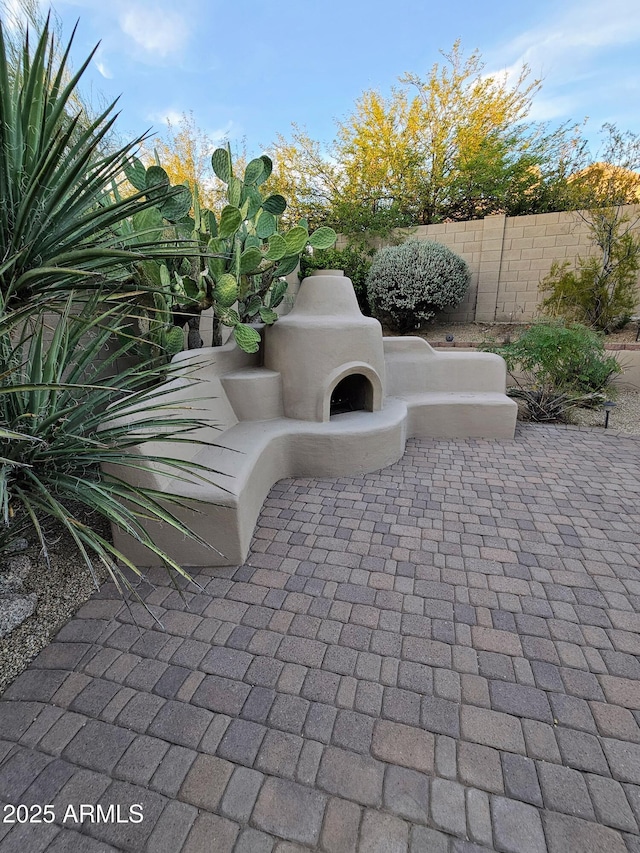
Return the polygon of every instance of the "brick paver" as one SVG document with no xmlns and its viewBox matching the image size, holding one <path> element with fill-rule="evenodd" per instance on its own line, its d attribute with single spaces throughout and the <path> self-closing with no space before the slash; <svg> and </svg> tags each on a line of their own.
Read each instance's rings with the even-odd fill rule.
<svg viewBox="0 0 640 853">
<path fill-rule="evenodd" d="M 640 440 L 594 431 L 527 425 L 510 441 L 412 441 L 402 461 L 375 474 L 335 480 L 289 479 L 276 484 L 266 501 L 245 566 L 196 570 L 199 592 L 180 581 L 184 601 L 161 571 L 152 571 L 138 590 L 165 627 L 161 631 L 138 604 L 125 608 L 111 585 L 104 586 L 7 690 L 0 704 L 0 798 L 3 804 L 53 804 L 54 823 L 0 825 L 0 851 L 175 853 L 293 853 L 311 849 L 331 853 L 479 853 L 494 850 L 503 853 L 639 853 L 640 839 Z M 120 822 L 68 816 L 82 804 L 120 807 Z M 143 822 L 127 821 L 132 804 L 142 805 Z"/>
</svg>

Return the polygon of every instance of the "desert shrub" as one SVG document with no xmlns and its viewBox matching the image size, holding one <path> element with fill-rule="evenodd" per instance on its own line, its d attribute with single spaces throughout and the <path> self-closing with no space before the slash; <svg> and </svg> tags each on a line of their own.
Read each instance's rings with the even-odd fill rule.
<svg viewBox="0 0 640 853">
<path fill-rule="evenodd" d="M 585 324 L 595 329 L 608 333 L 624 325 L 632 315 L 638 299 L 638 272 L 640 268 L 640 240 L 631 233 L 629 219 L 621 215 L 619 208 L 606 208 L 589 212 L 583 217 L 588 224 L 591 242 L 597 250 L 597 254 L 586 258 L 578 257 L 572 266 L 570 261 L 555 261 L 540 287 L 541 291 L 549 294 L 541 304 L 542 311 L 552 316 L 559 316 Z"/>
<path fill-rule="evenodd" d="M 504 358 L 510 371 L 519 370 L 522 376 L 515 386 L 508 389 L 510 396 L 524 401 L 529 419 L 536 421 L 563 420 L 571 409 L 577 407 L 596 407 L 603 404 L 612 391 L 609 385 L 613 376 L 621 371 L 618 360 L 606 354 L 601 336 L 581 324 L 566 325 L 561 322 L 534 324 L 516 340 L 504 346 L 484 345 L 485 350 L 497 352 Z"/>
<path fill-rule="evenodd" d="M 352 281 L 361 311 L 366 315 L 370 314 L 367 292 L 367 276 L 371 267 L 371 254 L 353 245 L 349 245 L 342 249 L 336 249 L 314 250 L 313 254 L 302 254 L 300 274 L 304 279 L 311 271 L 321 269 L 343 269 L 346 276 Z"/>
<path fill-rule="evenodd" d="M 381 249 L 374 257 L 367 281 L 368 298 L 373 314 L 390 327 L 402 333 L 417 329 L 433 318 L 443 308 L 458 305 L 468 288 L 469 271 L 465 262 L 447 247 L 437 243 L 412 240 L 400 245 Z"/>
</svg>

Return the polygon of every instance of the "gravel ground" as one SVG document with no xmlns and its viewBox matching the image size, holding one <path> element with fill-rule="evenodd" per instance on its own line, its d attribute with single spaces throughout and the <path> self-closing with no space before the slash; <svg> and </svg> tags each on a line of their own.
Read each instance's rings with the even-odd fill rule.
<svg viewBox="0 0 640 853">
<path fill-rule="evenodd" d="M 8 635 L 0 640 L 0 695 L 17 675 L 25 669 L 28 664 L 93 593 L 96 587 L 85 564 L 82 560 L 69 537 L 63 534 L 55 534 L 51 537 L 49 550 L 50 560 L 48 567 L 38 546 L 32 545 L 20 554 L 29 558 L 32 565 L 24 583 L 26 593 L 34 592 L 39 596 L 35 613 Z M 106 579 L 107 573 L 102 566 L 93 565 L 100 583 Z M 100 525 L 103 536 L 107 531 L 105 525 Z M 5 568 L 0 560 L 0 573 Z"/>
<path fill-rule="evenodd" d="M 445 342 L 447 335 L 453 335 L 455 342 L 479 342 L 491 338 L 500 343 L 507 338 L 516 339 L 521 332 L 529 328 L 529 324 L 520 324 L 498 323 L 492 324 L 476 322 L 472 323 L 460 323 L 440 324 L 436 323 L 427 327 L 420 335 L 430 342 Z M 624 328 L 606 336 L 606 343 L 611 344 L 634 343 L 638 327 L 636 322 L 630 322 Z"/>
<path fill-rule="evenodd" d="M 619 391 L 615 398 L 616 406 L 610 413 L 608 429 L 618 432 L 640 436 L 640 393 L 631 391 Z M 572 422 L 581 426 L 603 428 L 605 419 L 605 412 L 601 410 L 597 411 L 582 409 L 577 409 L 572 414 Z"/>
</svg>

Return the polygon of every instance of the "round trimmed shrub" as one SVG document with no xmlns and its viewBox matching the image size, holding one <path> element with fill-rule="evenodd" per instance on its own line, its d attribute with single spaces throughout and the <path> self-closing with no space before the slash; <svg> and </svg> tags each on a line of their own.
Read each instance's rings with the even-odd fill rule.
<svg viewBox="0 0 640 853">
<path fill-rule="evenodd" d="M 438 243 L 412 240 L 397 246 L 383 248 L 375 255 L 367 280 L 368 299 L 374 316 L 390 327 L 402 333 L 420 328 L 445 307 L 453 307 L 459 303 L 467 290 L 469 279 L 469 270 L 465 261 L 445 246 Z"/>
</svg>

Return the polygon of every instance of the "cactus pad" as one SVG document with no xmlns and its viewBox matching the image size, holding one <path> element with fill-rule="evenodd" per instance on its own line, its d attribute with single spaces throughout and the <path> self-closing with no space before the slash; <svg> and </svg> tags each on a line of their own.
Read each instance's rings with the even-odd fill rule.
<svg viewBox="0 0 640 853">
<path fill-rule="evenodd" d="M 303 226 L 296 226 L 288 231 L 284 236 L 287 247 L 287 255 L 299 255 L 303 250 L 309 239 L 308 231 Z"/>
<path fill-rule="evenodd" d="M 262 205 L 265 210 L 275 215 L 281 215 L 287 207 L 287 203 L 283 196 L 276 194 L 274 194 L 265 199 Z"/>
<path fill-rule="evenodd" d="M 218 230 L 220 238 L 226 238 L 232 236 L 242 223 L 242 215 L 240 210 L 236 206 L 228 205 L 222 210 Z"/>
<path fill-rule="evenodd" d="M 124 168 L 125 174 L 126 177 L 136 190 L 141 191 L 146 189 L 146 170 L 144 164 L 137 158 L 135 157 L 128 161 Z"/>
<path fill-rule="evenodd" d="M 260 158 L 257 158 L 250 161 L 245 169 L 244 182 L 246 185 L 255 184 L 260 178 L 265 169 L 264 161 Z"/>
<path fill-rule="evenodd" d="M 214 292 L 215 299 L 222 307 L 229 308 L 237 300 L 238 294 L 238 289 L 236 280 L 234 276 L 229 274 L 223 274 L 218 280 Z"/>
<path fill-rule="evenodd" d="M 258 248 L 252 246 L 243 250 L 240 260 L 240 273 L 244 274 L 258 270 L 263 257 L 261 252 Z"/>
<path fill-rule="evenodd" d="M 214 151 L 211 161 L 213 170 L 217 177 L 225 183 L 228 183 L 230 178 L 232 175 L 231 158 L 228 150 L 224 148 L 219 148 Z"/>
<path fill-rule="evenodd" d="M 312 247 L 318 249 L 327 249 L 332 247 L 336 241 L 337 235 L 333 228 L 325 226 L 319 228 L 310 235 L 309 242 Z"/>
<path fill-rule="evenodd" d="M 234 327 L 234 337 L 239 347 L 244 351 L 248 353 L 254 353 L 258 351 L 260 343 L 260 336 L 258 332 L 250 326 L 243 324 L 239 324 Z"/>
<path fill-rule="evenodd" d="M 282 235 L 276 233 L 269 236 L 268 249 L 266 256 L 267 260 L 277 261 L 283 258 L 287 253 L 287 245 Z"/>
<path fill-rule="evenodd" d="M 262 210 L 256 224 L 256 233 L 258 237 L 265 239 L 270 237 L 276 233 L 277 229 L 277 225 L 275 217 L 270 213 L 264 210 Z"/>
<path fill-rule="evenodd" d="M 182 328 L 175 326 L 167 332 L 165 339 L 165 348 L 168 354 L 172 356 L 182 351 L 184 344 L 184 334 Z"/>
</svg>

